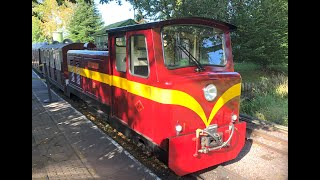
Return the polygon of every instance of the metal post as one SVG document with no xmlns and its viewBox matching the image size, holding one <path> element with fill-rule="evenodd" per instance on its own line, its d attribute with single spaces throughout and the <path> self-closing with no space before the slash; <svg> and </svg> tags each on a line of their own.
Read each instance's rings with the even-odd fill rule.
<svg viewBox="0 0 320 180">
<path fill-rule="evenodd" d="M 44 67 L 45 75 L 47 84 L 48 92 L 49 99 L 44 100 L 43 102 L 46 103 L 51 103 L 52 102 L 52 98 L 51 94 L 50 85 L 49 77 L 47 68 L 46 63 L 43 63 Z"/>
</svg>

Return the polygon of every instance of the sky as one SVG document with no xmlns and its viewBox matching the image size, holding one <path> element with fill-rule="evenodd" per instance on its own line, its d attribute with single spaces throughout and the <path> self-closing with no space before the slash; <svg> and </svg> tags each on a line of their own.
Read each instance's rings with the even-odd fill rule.
<svg viewBox="0 0 320 180">
<path fill-rule="evenodd" d="M 105 25 L 107 25 L 124 20 L 129 19 L 134 19 L 134 13 L 133 8 L 131 4 L 125 1 L 122 1 L 122 5 L 120 6 L 115 2 L 113 1 L 107 4 L 103 4 L 103 5 L 99 3 L 99 0 L 94 0 L 100 13 L 101 13 L 103 21 L 104 21 Z"/>
</svg>

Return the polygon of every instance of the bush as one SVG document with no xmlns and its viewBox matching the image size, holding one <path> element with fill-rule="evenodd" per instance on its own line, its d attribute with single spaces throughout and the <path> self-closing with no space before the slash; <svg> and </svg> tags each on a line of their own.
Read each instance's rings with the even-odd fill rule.
<svg viewBox="0 0 320 180">
<path fill-rule="evenodd" d="M 262 77 L 260 82 L 255 84 L 251 92 L 253 93 L 252 98 L 250 99 L 245 99 L 242 95 L 241 102 L 240 111 L 245 114 L 256 117 L 263 120 L 267 120 L 278 124 L 288 126 L 288 77 L 284 75 L 278 74 L 280 75 L 273 75 L 269 77 Z"/>
<path fill-rule="evenodd" d="M 288 100 L 282 98 L 276 97 L 271 94 L 266 94 L 268 95 L 260 96 L 256 97 L 250 100 L 243 100 L 241 106 L 240 111 L 245 114 L 255 117 L 259 118 L 257 119 L 267 120 L 278 124 L 287 126 L 288 124 Z"/>
<path fill-rule="evenodd" d="M 249 71 L 251 72 L 256 70 L 260 70 L 261 66 L 258 65 L 251 62 L 244 62 L 240 63 L 234 63 L 234 65 L 235 71 L 239 71 L 243 72 L 245 71 Z"/>
</svg>

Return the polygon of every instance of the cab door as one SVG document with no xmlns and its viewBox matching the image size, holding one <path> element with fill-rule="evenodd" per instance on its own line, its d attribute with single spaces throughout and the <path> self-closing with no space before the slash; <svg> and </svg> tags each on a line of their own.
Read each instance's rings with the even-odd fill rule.
<svg viewBox="0 0 320 180">
<path fill-rule="evenodd" d="M 112 115 L 117 118 L 121 120 L 127 124 L 128 122 L 128 114 L 127 91 L 127 70 L 128 72 L 127 65 L 127 52 L 126 37 L 125 33 L 121 33 L 123 34 L 114 34 L 110 36 L 109 37 L 109 44 L 111 44 L 109 48 L 110 56 L 110 60 L 112 63 L 112 95 L 113 99 L 112 104 Z"/>
<path fill-rule="evenodd" d="M 128 89 L 127 97 L 128 103 L 128 118 L 128 124 L 131 128 L 147 137 L 152 138 L 154 129 L 153 127 L 154 113 L 156 108 L 154 101 L 150 100 L 150 97 L 152 92 L 152 88 L 156 82 L 155 61 L 153 46 L 152 29 L 142 30 L 137 31 L 127 32 L 128 52 L 128 71 L 127 69 Z"/>
</svg>

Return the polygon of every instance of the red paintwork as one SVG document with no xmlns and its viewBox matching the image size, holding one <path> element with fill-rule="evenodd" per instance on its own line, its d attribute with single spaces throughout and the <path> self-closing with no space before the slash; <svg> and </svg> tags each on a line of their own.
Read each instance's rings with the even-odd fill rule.
<svg viewBox="0 0 320 180">
<path fill-rule="evenodd" d="M 128 124 L 128 106 L 127 95 L 127 91 L 118 88 L 113 86 L 111 88 L 113 100 L 111 108 L 112 108 L 112 116 L 118 118 L 127 124 Z M 124 78 L 127 78 L 127 73 L 125 72 L 117 71 L 115 64 L 117 64 L 115 62 L 116 56 L 114 44 L 115 44 L 115 38 L 109 38 L 111 37 L 108 38 L 109 44 L 109 60 L 111 67 L 113 75 Z M 126 35 L 122 33 L 118 34 L 117 33 L 117 37 L 124 35 Z M 129 62 L 127 61 L 128 57 L 128 54 L 126 57 L 126 62 Z M 128 70 L 128 63 L 126 63 L 127 65 L 127 72 Z"/>
<path fill-rule="evenodd" d="M 77 49 L 83 49 L 83 43 L 70 43 L 68 44 L 58 43 L 56 44 L 44 44 L 40 46 L 33 49 L 33 52 L 36 51 L 38 55 L 33 55 L 33 57 L 37 58 L 34 63 L 34 67 L 35 69 L 39 69 L 39 71 L 43 73 L 44 68 L 39 68 L 39 63 L 46 63 L 48 74 L 50 76 L 48 76 L 52 83 L 62 90 L 66 92 L 66 87 L 65 80 L 68 79 L 67 57 L 67 52 L 68 50 Z M 59 54 L 61 63 L 57 63 L 57 60 L 53 57 L 53 52 L 57 52 L 60 51 L 62 52 Z"/>
<path fill-rule="evenodd" d="M 126 73 L 118 72 L 115 68 L 115 57 L 111 56 L 110 61 L 113 62 L 113 71 L 114 75 L 122 77 L 132 81 L 167 89 L 176 89 L 187 93 L 195 98 L 203 108 L 208 118 L 216 101 L 209 102 L 204 99 L 202 90 L 207 84 L 212 83 L 216 84 L 219 93 L 216 99 L 227 89 L 241 81 L 239 73 L 233 72 L 232 56 L 227 54 L 228 62 L 225 67 L 220 67 L 206 66 L 204 72 L 198 73 L 194 73 L 194 67 L 189 67 L 172 70 L 168 70 L 164 65 L 160 33 L 159 29 L 156 30 L 143 30 L 126 33 L 127 45 L 131 35 L 137 34 L 141 34 L 145 35 L 147 40 L 150 69 L 150 74 L 148 78 L 143 78 L 131 75 L 128 69 Z M 114 116 L 120 119 L 130 127 L 136 131 L 151 139 L 155 143 L 165 149 L 167 145 L 164 142 L 166 138 L 176 135 L 175 126 L 178 122 L 184 125 L 184 133 L 193 132 L 198 128 L 205 128 L 205 125 L 198 115 L 186 108 L 174 105 L 164 105 L 132 94 L 120 88 L 113 87 L 114 91 Z M 216 123 L 220 126 L 230 123 L 231 113 L 238 114 L 239 98 L 235 99 L 227 103 L 217 114 L 211 124 Z M 139 100 L 145 108 L 139 112 L 135 105 Z M 114 50 L 113 46 L 114 36 L 110 36 L 111 41 L 110 51 L 112 55 Z M 230 38 L 227 34 L 227 47 L 230 48 Z M 128 56 L 127 58 L 127 68 L 128 66 Z"/>
<path fill-rule="evenodd" d="M 167 24 L 162 22 L 156 27 L 150 29 L 140 30 L 134 30 L 126 32 L 113 32 L 109 34 L 109 56 L 103 57 L 95 57 L 104 59 L 99 64 L 99 69 L 94 69 L 91 61 L 87 59 L 85 60 L 83 55 L 75 56 L 77 55 L 68 56 L 68 62 L 75 67 L 77 61 L 80 67 L 123 78 L 148 85 L 165 89 L 172 89 L 182 91 L 188 94 L 198 101 L 208 118 L 216 102 L 222 94 L 233 85 L 241 82 L 241 78 L 239 74 L 234 72 L 230 36 L 227 26 L 220 24 L 215 26 L 225 30 L 227 63 L 225 67 L 205 66 L 205 71 L 198 73 L 194 71 L 195 67 L 188 67 L 172 70 L 168 70 L 164 65 L 162 45 L 160 31 L 162 25 Z M 175 105 L 167 105 L 152 101 L 142 97 L 134 95 L 122 89 L 82 77 L 80 85 L 76 84 L 76 81 L 72 81 L 70 72 L 69 79 L 71 84 L 77 87 L 87 94 L 101 102 L 111 106 L 111 116 L 121 121 L 137 132 L 145 137 L 165 150 L 169 149 L 169 167 L 175 171 L 178 175 L 182 175 L 224 162 L 235 158 L 238 154 L 244 145 L 245 131 L 246 124 L 238 121 L 235 124 L 236 129 L 234 137 L 231 142 L 231 147 L 206 154 L 200 154 L 199 158 L 193 157 L 196 145 L 192 138 L 195 137 L 195 130 L 205 128 L 205 124 L 196 113 L 184 107 Z M 129 71 L 129 59 L 128 52 L 126 58 L 127 72 L 121 72 L 117 71 L 115 65 L 115 38 L 125 34 L 128 45 L 131 36 L 136 34 L 142 34 L 146 36 L 150 73 L 148 78 L 142 78 L 137 76 L 133 76 Z M 228 102 L 220 109 L 211 122 L 211 124 L 217 124 L 220 132 L 224 132 L 230 122 L 232 113 L 239 116 L 239 103 L 240 97 L 236 97 Z M 218 94 L 213 102 L 206 101 L 203 95 L 203 88 L 210 83 L 214 83 L 218 90 Z M 178 23 L 182 24 L 191 23 L 195 23 L 209 25 L 213 25 L 213 22 L 193 19 L 186 19 L 182 20 L 172 20 L 166 22 L 171 24 Z M 177 137 L 175 127 L 178 123 L 183 126 L 183 131 Z M 127 45 L 127 53 L 131 47 Z M 225 139 L 228 134 L 224 134 Z"/>
<path fill-rule="evenodd" d="M 88 78 L 82 77 L 81 76 L 80 84 L 81 85 L 77 84 L 76 76 L 74 80 L 70 77 L 69 79 L 71 84 L 76 87 L 77 87 L 84 93 L 89 95 L 100 102 L 101 102 L 106 105 L 110 106 L 111 104 L 111 89 L 110 85 L 105 84 Z M 111 74 L 109 66 L 107 65 L 108 63 L 108 56 L 96 55 L 82 53 L 76 54 L 78 53 L 70 53 L 68 56 L 69 64 L 73 66 L 77 66 L 77 62 L 78 63 L 80 67 L 94 71 L 97 71 L 106 74 Z M 69 76 L 73 76 L 71 72 Z M 72 61 L 72 63 L 69 62 Z"/>
<path fill-rule="evenodd" d="M 195 152 L 196 143 L 195 138 L 195 133 L 191 133 L 184 135 L 174 137 L 169 139 L 169 160 L 168 164 L 169 168 L 173 170 L 177 175 L 181 176 L 222 163 L 236 158 L 239 153 L 245 144 L 246 124 L 245 122 L 241 122 L 236 125 L 234 133 L 228 148 L 223 148 L 219 150 L 212 151 L 207 154 L 199 153 L 199 157 L 194 157 L 193 155 Z M 228 126 L 218 128 L 218 132 L 225 132 L 226 135 L 229 133 Z M 225 140 L 230 136 L 225 136 L 223 139 Z"/>
<path fill-rule="evenodd" d="M 156 108 L 157 108 L 156 104 L 160 104 L 135 95 L 127 92 L 127 101 L 128 109 L 124 110 L 128 112 L 128 123 L 131 128 L 144 135 L 154 141 L 154 136 L 155 128 L 154 123 L 159 120 L 152 116 L 158 114 Z M 155 60 L 154 55 L 152 37 L 152 33 L 151 35 L 152 30 L 143 30 L 131 32 L 127 32 L 126 37 L 127 35 L 127 41 L 129 41 L 129 37 L 133 35 L 138 35 L 142 34 L 146 36 L 148 54 L 150 67 L 149 78 L 143 78 L 136 76 L 131 75 L 131 73 L 127 70 L 127 80 L 133 81 L 154 86 L 155 82 L 157 82 L 156 74 L 156 70 L 153 65 Z M 135 106 L 135 105 L 139 100 L 144 108 L 139 112 Z M 128 66 L 128 60 L 127 63 Z"/>
</svg>

